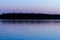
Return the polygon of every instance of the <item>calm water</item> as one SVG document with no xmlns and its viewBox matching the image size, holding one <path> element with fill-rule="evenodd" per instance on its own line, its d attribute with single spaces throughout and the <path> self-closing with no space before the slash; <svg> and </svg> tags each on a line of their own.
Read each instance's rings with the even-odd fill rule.
<svg viewBox="0 0 60 40">
<path fill-rule="evenodd" d="M 47 21 L 37 22 L 9 22 L 1 21 L 0 24 L 0 40 L 60 40 L 60 22 L 58 21 L 54 22 L 56 21 L 49 21 L 45 22 Z"/>
</svg>

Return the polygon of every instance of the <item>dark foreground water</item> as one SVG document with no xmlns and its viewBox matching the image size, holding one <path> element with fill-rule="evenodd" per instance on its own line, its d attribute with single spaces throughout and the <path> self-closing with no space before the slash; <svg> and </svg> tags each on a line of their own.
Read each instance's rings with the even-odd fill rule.
<svg viewBox="0 0 60 40">
<path fill-rule="evenodd" d="M 0 40 L 60 40 L 60 21 L 47 21 L 33 22 L 16 22 L 4 21 L 0 21 Z"/>
</svg>

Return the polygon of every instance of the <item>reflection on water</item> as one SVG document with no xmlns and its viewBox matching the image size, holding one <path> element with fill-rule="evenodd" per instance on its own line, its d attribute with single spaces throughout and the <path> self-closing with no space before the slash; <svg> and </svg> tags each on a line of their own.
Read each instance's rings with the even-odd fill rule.
<svg viewBox="0 0 60 40">
<path fill-rule="evenodd" d="M 0 22 L 0 40 L 60 40 L 60 21 L 8 21 L 4 20 L 6 21 L 2 20 Z"/>
<path fill-rule="evenodd" d="M 0 20 L 0 22 L 5 23 L 45 23 L 56 22 L 54 23 L 60 22 L 60 20 Z"/>
</svg>

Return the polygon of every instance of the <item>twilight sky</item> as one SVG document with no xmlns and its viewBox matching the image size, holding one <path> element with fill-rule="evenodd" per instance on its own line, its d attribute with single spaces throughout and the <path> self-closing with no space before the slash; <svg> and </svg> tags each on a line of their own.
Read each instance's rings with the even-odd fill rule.
<svg viewBox="0 0 60 40">
<path fill-rule="evenodd" d="M 0 0 L 0 13 L 7 12 L 32 12 L 36 13 L 34 12 L 39 13 L 46 13 L 49 14 L 47 13 L 55 14 L 59 14 L 60 12 L 60 0 Z"/>
</svg>

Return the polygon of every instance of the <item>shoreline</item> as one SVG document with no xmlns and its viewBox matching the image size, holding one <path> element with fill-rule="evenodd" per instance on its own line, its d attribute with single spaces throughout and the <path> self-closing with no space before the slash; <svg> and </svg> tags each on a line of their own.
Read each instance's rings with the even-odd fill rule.
<svg viewBox="0 0 60 40">
<path fill-rule="evenodd" d="M 42 20 L 38 19 L 0 19 L 0 21 L 60 21 L 59 19 L 43 19 L 45 20 L 41 19 Z"/>
</svg>

